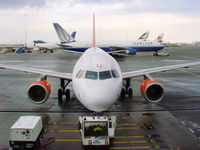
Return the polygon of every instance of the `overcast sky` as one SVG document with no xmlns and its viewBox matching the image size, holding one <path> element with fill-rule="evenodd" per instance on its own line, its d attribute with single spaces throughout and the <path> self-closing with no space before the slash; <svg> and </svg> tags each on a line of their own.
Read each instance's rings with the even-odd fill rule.
<svg viewBox="0 0 200 150">
<path fill-rule="evenodd" d="M 161 33 L 165 33 L 164 42 L 191 42 L 200 40 L 200 0 L 0 0 L 0 43 L 21 43 L 25 41 L 25 16 L 27 16 L 27 41 L 31 42 L 34 40 L 42 40 L 50 42 L 57 42 L 59 41 L 53 27 L 52 23 L 55 22 L 60 23 L 68 32 L 77 31 L 77 35 L 76 39 L 79 41 L 91 41 L 92 21 L 92 13 L 96 13 L 96 22 L 97 40 L 135 40 L 139 36 L 146 31 L 150 31 L 149 39 L 154 39 Z"/>
</svg>

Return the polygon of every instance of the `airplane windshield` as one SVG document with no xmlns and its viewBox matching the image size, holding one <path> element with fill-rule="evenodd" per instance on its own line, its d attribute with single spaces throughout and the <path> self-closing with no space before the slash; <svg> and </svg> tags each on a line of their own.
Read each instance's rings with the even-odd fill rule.
<svg viewBox="0 0 200 150">
<path fill-rule="evenodd" d="M 111 70 L 111 71 L 113 78 L 118 78 L 119 76 L 119 75 L 116 70 Z"/>
<path fill-rule="evenodd" d="M 111 75 L 110 71 L 102 71 L 104 72 L 99 72 L 99 79 L 102 80 L 112 78 Z"/>
<path fill-rule="evenodd" d="M 96 80 L 98 77 L 98 73 L 93 71 L 87 71 L 85 77 L 85 78 L 90 79 Z"/>
</svg>

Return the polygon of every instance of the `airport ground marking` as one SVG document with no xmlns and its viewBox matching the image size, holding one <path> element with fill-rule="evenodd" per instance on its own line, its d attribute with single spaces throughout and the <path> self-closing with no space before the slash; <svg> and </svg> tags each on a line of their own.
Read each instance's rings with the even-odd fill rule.
<svg viewBox="0 0 200 150">
<path fill-rule="evenodd" d="M 73 129 L 75 130 L 71 129 L 73 130 L 67 129 L 58 129 L 60 130 L 54 129 L 46 129 L 45 132 L 50 132 L 48 133 L 55 132 L 80 132 L 80 130 L 77 130 Z M 116 128 L 116 130 L 136 130 L 139 128 L 135 127 L 130 127 L 126 128 Z"/>
<path fill-rule="evenodd" d="M 49 125 L 77 125 L 79 123 L 71 122 L 50 122 Z"/>
<path fill-rule="evenodd" d="M 117 142 L 113 142 L 111 143 L 118 144 L 125 144 L 128 143 L 126 144 L 131 143 L 135 143 L 133 144 L 140 143 L 147 143 L 147 141 L 115 141 Z"/>
<path fill-rule="evenodd" d="M 116 128 L 116 130 L 137 130 L 139 128 L 137 127 L 129 127 L 125 128 Z"/>
<path fill-rule="evenodd" d="M 59 132 L 80 132 L 80 130 L 56 130 Z"/>
<path fill-rule="evenodd" d="M 49 125 L 76 125 L 79 123 L 75 122 L 50 122 Z M 117 124 L 117 126 L 136 126 L 139 124 L 133 123 L 129 123 L 125 124 Z"/>
<path fill-rule="evenodd" d="M 117 124 L 117 126 L 137 126 L 139 124 Z"/>
<path fill-rule="evenodd" d="M 200 75 L 193 73 L 183 69 L 178 69 L 184 72 L 197 77 L 200 78 Z"/>
<path fill-rule="evenodd" d="M 151 149 L 153 147 L 147 146 L 139 146 L 141 147 L 137 146 L 135 147 L 110 147 L 109 149 L 113 150 L 117 149 L 115 150 L 120 149 Z"/>
<path fill-rule="evenodd" d="M 116 136 L 113 138 L 117 139 L 121 139 L 124 138 L 122 139 L 131 138 L 144 138 L 146 136 Z"/>
<path fill-rule="evenodd" d="M 133 144 L 142 143 L 147 143 L 147 141 L 115 141 L 117 142 L 112 142 L 110 143 L 117 144 L 122 144 L 135 143 Z M 80 142 L 83 140 L 79 139 L 57 139 L 54 141 L 59 142 Z"/>
<path fill-rule="evenodd" d="M 83 140 L 79 139 L 57 139 L 54 141 L 59 142 L 81 142 Z"/>
</svg>

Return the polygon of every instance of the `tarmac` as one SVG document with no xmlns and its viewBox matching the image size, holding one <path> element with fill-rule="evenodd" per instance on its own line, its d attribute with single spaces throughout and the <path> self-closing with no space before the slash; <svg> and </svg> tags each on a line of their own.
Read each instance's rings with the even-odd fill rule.
<svg viewBox="0 0 200 150">
<path fill-rule="evenodd" d="M 141 95 L 140 90 L 140 85 L 143 79 L 142 77 L 132 78 L 131 85 L 133 89 L 134 96 L 130 98 L 119 99 L 108 111 L 104 112 L 105 115 L 117 115 L 117 123 L 116 136 L 108 149 L 127 150 L 131 149 L 150 150 L 154 149 L 167 150 L 200 150 L 200 92 L 199 88 L 200 84 L 200 73 L 199 66 L 193 66 L 193 67 L 152 74 L 153 78 L 161 83 L 165 86 L 165 97 L 161 102 L 153 104 L 147 103 Z M 3 69 L 0 73 L 0 149 L 5 150 L 9 149 L 9 129 L 20 116 L 25 115 L 38 115 L 43 117 L 45 126 L 43 144 L 48 143 L 52 139 L 56 140 L 42 149 L 50 150 L 57 149 L 75 150 L 84 149 L 82 146 L 80 133 L 77 126 L 79 115 L 92 115 L 92 113 L 83 106 L 75 99 L 66 103 L 63 108 L 58 107 L 57 96 L 57 91 L 60 85 L 59 79 L 49 78 L 48 79 L 52 86 L 52 92 L 49 99 L 43 104 L 39 105 L 34 104 L 28 99 L 26 91 L 28 86 L 39 77 L 39 75 Z M 152 53 L 139 53 L 135 56 L 121 56 L 116 58 L 122 70 L 127 71 L 177 64 L 191 62 L 200 60 L 200 47 L 177 47 L 173 48 L 165 48 L 165 51 L 169 52 L 169 56 L 152 57 Z M 52 70 L 63 72 L 72 72 L 73 67 L 80 55 L 67 53 L 60 50 L 53 53 L 37 53 L 19 54 L 9 53 L 0 55 L 0 63 L 14 65 L 27 66 Z"/>
</svg>

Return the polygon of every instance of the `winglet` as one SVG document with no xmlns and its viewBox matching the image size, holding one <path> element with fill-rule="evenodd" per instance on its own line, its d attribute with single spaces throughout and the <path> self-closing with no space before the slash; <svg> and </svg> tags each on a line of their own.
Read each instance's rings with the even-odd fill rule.
<svg viewBox="0 0 200 150">
<path fill-rule="evenodd" d="M 96 45 L 96 41 L 95 28 L 95 14 L 93 14 L 93 34 L 92 47 L 94 47 L 95 49 Z"/>
</svg>

